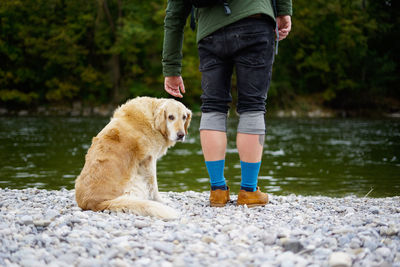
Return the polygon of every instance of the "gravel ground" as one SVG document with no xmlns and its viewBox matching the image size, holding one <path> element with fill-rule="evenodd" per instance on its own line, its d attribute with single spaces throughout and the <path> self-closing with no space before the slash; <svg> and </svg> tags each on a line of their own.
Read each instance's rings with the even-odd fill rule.
<svg viewBox="0 0 400 267">
<path fill-rule="evenodd" d="M 400 266 L 400 197 L 384 198 L 359 198 L 355 197 L 333 198 L 317 196 L 270 196 L 271 202 L 267 206 L 251 209 L 235 206 L 236 195 L 230 195 L 233 201 L 223 208 L 208 208 L 208 192 L 161 193 L 168 204 L 181 212 L 181 218 L 173 221 L 166 221 L 124 213 L 82 211 L 75 203 L 73 190 L 52 191 L 33 189 L 16 190 L 0 189 L 0 266 L 204 266 Z"/>
</svg>

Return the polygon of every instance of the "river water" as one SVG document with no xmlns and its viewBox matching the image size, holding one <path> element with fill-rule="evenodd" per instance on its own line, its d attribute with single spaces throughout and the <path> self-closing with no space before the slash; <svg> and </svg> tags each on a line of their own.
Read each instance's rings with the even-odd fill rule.
<svg viewBox="0 0 400 267">
<path fill-rule="evenodd" d="M 400 195 L 400 120 L 390 119 L 312 119 L 272 118 L 267 120 L 267 133 L 262 164 L 259 179 L 259 186 L 264 191 L 282 195 L 290 194 L 340 196 L 351 195 L 377 197 Z M 93 137 L 107 124 L 108 119 L 101 118 L 25 117 L 0 117 L 0 187 L 14 188 L 18 189 L 32 187 L 51 189 L 73 188 L 75 179 L 84 165 L 84 157 Z M 158 178 L 160 191 L 202 191 L 209 190 L 209 184 L 200 145 L 198 131 L 199 117 L 194 117 L 185 143 L 179 143 L 168 152 L 158 163 Z M 225 174 L 232 193 L 237 193 L 240 186 L 240 164 L 235 145 L 237 118 L 233 117 L 229 120 L 228 140 Z"/>
</svg>

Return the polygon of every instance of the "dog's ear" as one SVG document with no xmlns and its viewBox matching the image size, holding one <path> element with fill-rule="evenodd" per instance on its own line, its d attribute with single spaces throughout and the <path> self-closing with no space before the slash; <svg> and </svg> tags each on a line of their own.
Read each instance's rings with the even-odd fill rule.
<svg viewBox="0 0 400 267">
<path fill-rule="evenodd" d="M 162 104 L 161 106 L 156 109 L 154 116 L 154 125 L 156 130 L 160 131 L 160 132 L 163 136 L 167 136 L 167 132 L 166 115 L 165 104 Z"/>
<path fill-rule="evenodd" d="M 188 108 L 186 111 L 187 115 L 187 119 L 186 119 L 184 127 L 185 129 L 185 134 L 189 133 L 188 132 L 188 130 L 190 123 L 192 115 L 192 113 Z"/>
</svg>

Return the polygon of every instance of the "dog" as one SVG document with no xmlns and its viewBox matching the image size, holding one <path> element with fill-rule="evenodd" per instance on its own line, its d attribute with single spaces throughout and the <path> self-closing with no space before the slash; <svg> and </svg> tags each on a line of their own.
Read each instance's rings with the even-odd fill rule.
<svg viewBox="0 0 400 267">
<path fill-rule="evenodd" d="M 116 109 L 109 123 L 92 139 L 92 143 L 86 155 L 84 167 L 75 182 L 75 195 L 78 206 L 84 210 L 100 211 L 105 210 L 130 212 L 139 215 L 156 217 L 162 219 L 174 219 L 180 217 L 177 211 L 163 204 L 158 189 L 156 170 L 157 160 L 166 154 L 168 148 L 185 139 L 192 116 L 192 112 L 181 103 L 172 99 L 162 99 L 147 97 L 136 97 Z"/>
</svg>

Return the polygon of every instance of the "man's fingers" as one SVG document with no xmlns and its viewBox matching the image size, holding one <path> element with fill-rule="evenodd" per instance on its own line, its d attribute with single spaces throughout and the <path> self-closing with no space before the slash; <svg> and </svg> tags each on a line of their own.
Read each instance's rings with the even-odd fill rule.
<svg viewBox="0 0 400 267">
<path fill-rule="evenodd" d="M 183 98 L 183 95 L 178 91 L 179 92 L 175 92 L 174 96 L 176 97 Z"/>
<path fill-rule="evenodd" d="M 279 40 L 281 40 L 285 39 L 288 35 L 290 31 L 290 28 L 288 27 L 284 28 L 279 30 Z"/>
<path fill-rule="evenodd" d="M 282 27 L 282 31 L 289 33 L 291 30 L 291 26 L 290 25 L 286 25 L 283 29 Z"/>
<path fill-rule="evenodd" d="M 170 89 L 168 89 L 167 92 L 171 95 L 175 97 L 179 97 L 181 98 L 182 96 L 179 91 Z"/>
<path fill-rule="evenodd" d="M 183 97 L 179 92 L 173 91 L 167 91 L 169 94 L 175 97 L 183 98 L 181 97 Z"/>
<path fill-rule="evenodd" d="M 168 93 L 173 96 L 181 98 L 183 97 L 179 90 L 180 89 L 175 89 L 169 86 L 166 86 L 165 89 L 167 92 Z"/>
<path fill-rule="evenodd" d="M 282 31 L 280 29 L 279 34 L 279 41 L 280 41 L 286 38 L 288 34 L 288 32 Z"/>
<path fill-rule="evenodd" d="M 179 86 L 180 88 L 182 93 L 185 93 L 185 89 L 184 84 L 182 81 Z"/>
</svg>

